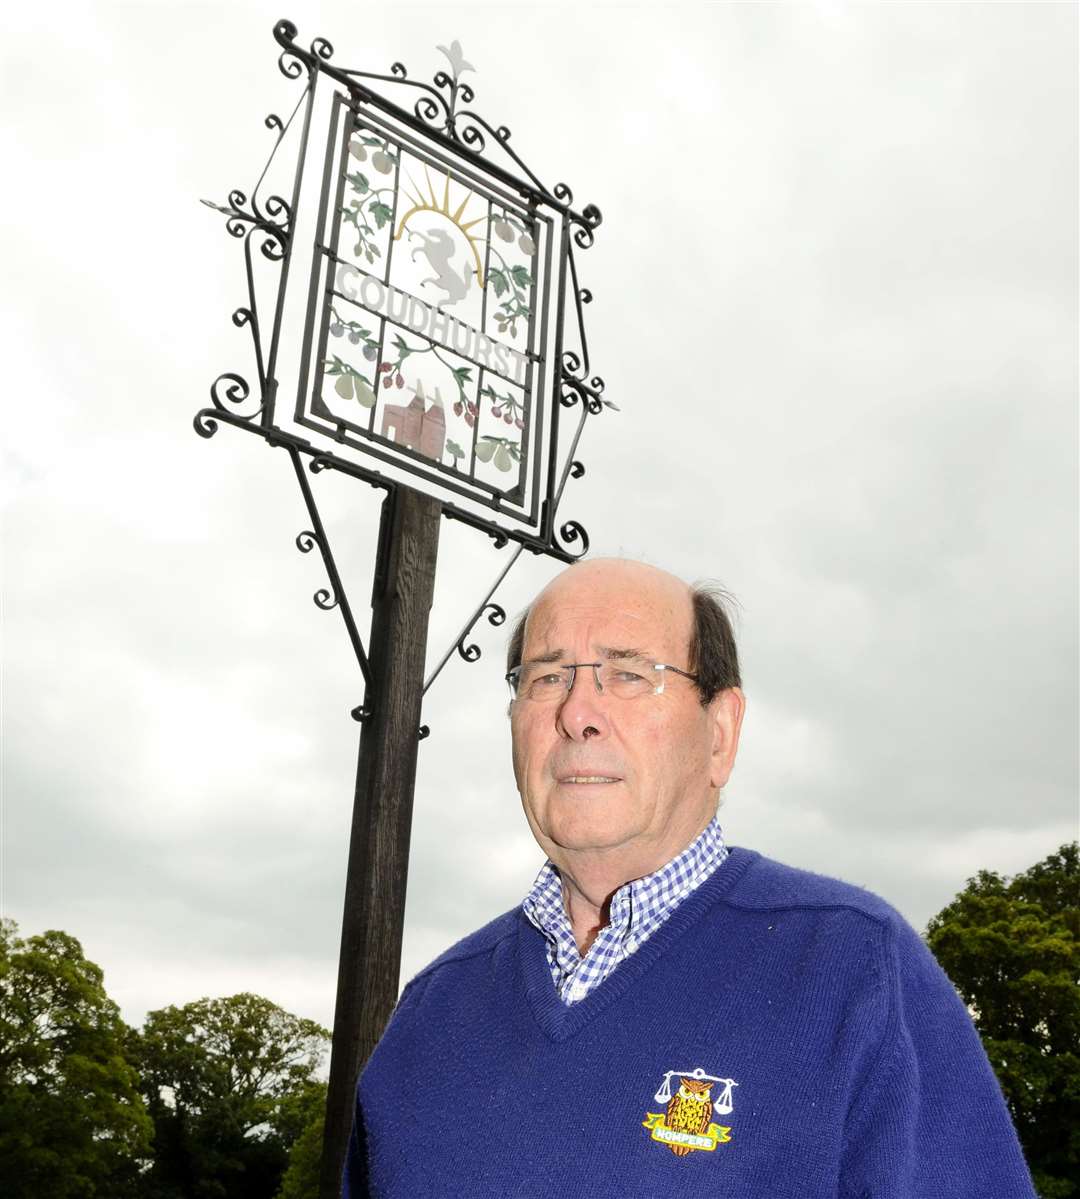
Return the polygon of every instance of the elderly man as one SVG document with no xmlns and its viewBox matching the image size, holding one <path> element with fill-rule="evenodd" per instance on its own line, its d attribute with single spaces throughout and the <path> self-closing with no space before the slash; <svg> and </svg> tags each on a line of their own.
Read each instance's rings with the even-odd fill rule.
<svg viewBox="0 0 1080 1199">
<path fill-rule="evenodd" d="M 744 707 L 735 647 L 727 617 L 715 599 L 652 567 L 602 559 L 570 567 L 542 591 L 511 639 L 509 673 L 514 771 L 528 822 L 548 860 L 524 903 L 451 948 L 408 984 L 358 1086 L 357 1117 L 346 1173 L 346 1195 L 499 1197 L 720 1195 L 756 1199 L 1028 1199 L 1035 1194 L 998 1087 L 964 1006 L 916 934 L 887 904 L 859 888 L 792 869 L 724 842 L 716 817 L 718 795 L 734 765 Z"/>
</svg>

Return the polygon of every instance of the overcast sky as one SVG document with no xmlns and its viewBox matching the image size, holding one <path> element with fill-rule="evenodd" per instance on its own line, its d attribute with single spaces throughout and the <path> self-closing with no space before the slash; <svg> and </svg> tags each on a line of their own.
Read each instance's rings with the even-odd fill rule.
<svg viewBox="0 0 1080 1199">
<path fill-rule="evenodd" d="M 253 374 L 249 341 L 228 319 L 244 296 L 242 252 L 200 199 L 252 186 L 271 144 L 262 117 L 291 109 L 298 89 L 278 73 L 271 27 L 280 15 L 334 42 L 336 63 L 381 71 L 400 58 L 419 79 L 446 65 L 434 46 L 461 39 L 482 114 L 513 129 L 515 147 L 549 185 L 562 180 L 605 214 L 594 248 L 580 257 L 594 361 L 620 411 L 592 423 L 561 513 L 587 526 L 595 553 L 637 556 L 689 578 L 715 578 L 736 594 L 749 714 L 723 813 L 727 840 L 877 890 L 920 928 L 979 869 L 1022 870 L 1077 834 L 1077 8 L 1075 4 L 520 5 L 282 4 L 23 4 L 3 43 L 5 261 L 3 909 L 27 934 L 58 926 L 79 937 L 131 1022 L 162 1005 L 249 989 L 330 1025 L 334 991 L 361 685 L 339 616 L 313 607 L 323 567 L 292 544 L 309 523 L 286 455 L 228 427 L 204 442 L 190 428 L 217 373 Z M 428 695 L 418 774 L 403 975 L 522 897 L 539 865 L 511 779 L 502 662 L 505 632 L 483 627 L 479 663 L 452 662 Z M 437 659 L 507 558 L 478 533 L 444 521 L 429 656 Z M 378 493 L 324 474 L 314 480 L 357 612 L 366 618 Z M 559 567 L 526 554 L 497 598 L 514 613 Z"/>
</svg>

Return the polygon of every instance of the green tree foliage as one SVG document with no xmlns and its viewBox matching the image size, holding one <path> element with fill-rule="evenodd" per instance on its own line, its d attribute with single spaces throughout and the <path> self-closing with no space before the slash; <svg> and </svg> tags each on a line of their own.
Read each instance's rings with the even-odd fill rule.
<svg viewBox="0 0 1080 1199">
<path fill-rule="evenodd" d="M 280 1184 L 291 1144 L 304 1126 L 303 1097 L 316 1088 L 315 1074 L 325 1054 L 330 1033 L 314 1022 L 290 1014 L 263 997 L 245 993 L 226 998 L 202 1000 L 149 1013 L 136 1047 L 144 1094 L 155 1125 L 154 1163 L 147 1179 L 147 1194 L 153 1199 L 271 1199 Z"/>
<path fill-rule="evenodd" d="M 275 1199 L 318 1199 L 319 1182 L 326 1100 L 326 1086 L 321 1084 L 309 1088 L 295 1097 L 289 1115 L 291 1123 L 287 1131 L 299 1130 L 293 1137 L 286 1170 Z"/>
<path fill-rule="evenodd" d="M 927 932 L 928 943 L 970 1009 L 1012 1113 L 1042 1199 L 1069 1199 L 1080 1194 L 1080 871 L 1075 841 L 1012 879 L 982 870 L 955 899 L 930 921 Z"/>
<path fill-rule="evenodd" d="M 5 1199 L 117 1199 L 137 1193 L 140 1169 L 148 1157 L 151 1125 L 139 1094 L 137 1075 L 123 1052 L 129 1031 L 104 989 L 102 969 L 85 958 L 78 940 L 58 930 L 20 940 L 13 920 L 0 921 L 0 1186 Z"/>
</svg>

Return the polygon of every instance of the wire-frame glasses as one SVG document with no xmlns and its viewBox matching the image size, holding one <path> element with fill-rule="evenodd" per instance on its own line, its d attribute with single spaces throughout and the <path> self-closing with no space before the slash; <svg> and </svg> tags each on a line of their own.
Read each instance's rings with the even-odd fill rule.
<svg viewBox="0 0 1080 1199">
<path fill-rule="evenodd" d="M 697 676 L 671 664 L 635 661 L 623 661 L 556 664 L 539 662 L 522 664 L 512 669 L 505 677 L 510 687 L 512 700 L 524 700 L 541 703 L 558 703 L 567 696 L 573 687 L 578 668 L 592 668 L 596 692 L 620 699 L 632 699 L 647 695 L 661 694 L 665 687 L 666 677 L 669 672 L 697 682 Z"/>
</svg>

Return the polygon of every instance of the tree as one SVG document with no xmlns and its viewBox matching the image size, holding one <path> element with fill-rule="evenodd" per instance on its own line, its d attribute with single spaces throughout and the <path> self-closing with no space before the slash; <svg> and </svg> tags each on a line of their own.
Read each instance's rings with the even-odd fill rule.
<svg viewBox="0 0 1080 1199">
<path fill-rule="evenodd" d="M 1080 1195 L 1080 995 L 1080 873 L 1078 846 L 1074 841 L 1011 880 L 986 870 L 969 880 L 965 889 L 928 924 L 927 942 L 970 1009 L 1006 1098 L 1042 1199 L 1065 1199 Z"/>
<path fill-rule="evenodd" d="M 77 939 L 57 930 L 20 940 L 15 922 L 3 919 L 0 923 L 0 1190 L 6 1199 L 113 1199 L 134 1194 L 148 1153 L 152 1125 L 139 1095 L 137 1074 L 124 1053 L 129 1031 L 104 989 L 102 969 L 86 959 Z"/>
<path fill-rule="evenodd" d="M 149 1013 L 137 1045 L 144 1092 L 155 1125 L 154 1164 L 148 1179 L 148 1194 L 154 1199 L 271 1199 L 281 1182 L 289 1149 L 305 1123 L 297 1114 L 298 1099 L 311 1091 L 329 1039 L 329 1033 L 313 1021 L 295 1017 L 263 997 L 245 993 L 226 998 L 201 1000 L 178 1007 L 172 1006 Z"/>
<path fill-rule="evenodd" d="M 275 1199 L 318 1199 L 326 1099 L 326 1084 L 318 1084 L 296 1097 L 289 1115 L 297 1132 L 293 1138 L 288 1157 L 288 1164 Z"/>
</svg>

